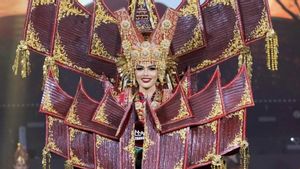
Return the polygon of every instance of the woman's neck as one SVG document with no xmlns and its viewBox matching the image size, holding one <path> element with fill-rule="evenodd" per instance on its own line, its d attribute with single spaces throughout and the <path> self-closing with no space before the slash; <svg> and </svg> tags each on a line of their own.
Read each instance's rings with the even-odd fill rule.
<svg viewBox="0 0 300 169">
<path fill-rule="evenodd" d="M 141 92 L 143 94 L 145 98 L 150 99 L 151 99 L 156 90 L 156 86 L 155 85 L 147 89 L 140 87 L 139 88 L 139 92 Z"/>
</svg>

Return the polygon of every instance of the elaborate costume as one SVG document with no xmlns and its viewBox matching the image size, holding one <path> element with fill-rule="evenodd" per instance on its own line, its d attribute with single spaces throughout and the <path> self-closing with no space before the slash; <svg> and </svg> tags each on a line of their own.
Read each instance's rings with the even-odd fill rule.
<svg viewBox="0 0 300 169">
<path fill-rule="evenodd" d="M 256 40 L 267 36 L 267 64 L 270 69 L 277 69 L 277 38 L 271 26 L 266 2 L 262 0 L 253 1 L 243 0 L 209 0 L 200 5 L 198 0 L 184 0 L 176 10 L 169 9 L 160 17 L 152 0 L 131 0 L 127 9 L 123 8 L 112 13 L 102 0 L 95 0 L 92 10 L 82 6 L 75 0 L 30 0 L 29 5 L 24 40 L 20 45 L 13 70 L 17 73 L 20 58 L 23 68 L 21 73 L 24 78 L 29 74 L 29 49 L 37 52 L 45 56 L 43 97 L 40 109 L 46 116 L 46 145 L 44 151 L 44 167 L 51 151 L 67 159 L 67 167 L 74 166 L 81 168 L 93 168 L 97 169 L 136 168 L 136 151 L 141 154 L 141 168 L 145 169 L 166 168 L 195 168 L 211 164 L 216 169 L 225 167 L 222 156 L 240 148 L 242 166 L 247 169 L 248 161 L 248 144 L 246 140 L 246 108 L 254 105 L 249 77 L 251 71 L 252 59 L 248 45 Z M 99 102 L 89 97 L 80 80 L 75 96 L 70 96 L 58 85 L 58 65 L 107 83 L 104 96 Z M 240 68 L 235 78 L 225 86 L 221 86 L 220 73 L 218 67 L 208 83 L 201 91 L 197 87 L 197 76 L 200 72 L 235 56 L 239 56 Z M 136 79 L 137 65 L 145 63 L 150 64 L 158 75 L 154 93 L 150 98 L 138 91 L 137 87 L 142 85 Z M 185 72 L 180 77 L 178 72 Z"/>
<path fill-rule="evenodd" d="M 27 169 L 28 167 L 28 154 L 25 148 L 19 143 L 18 142 L 17 147 L 14 157 L 14 169 Z"/>
</svg>

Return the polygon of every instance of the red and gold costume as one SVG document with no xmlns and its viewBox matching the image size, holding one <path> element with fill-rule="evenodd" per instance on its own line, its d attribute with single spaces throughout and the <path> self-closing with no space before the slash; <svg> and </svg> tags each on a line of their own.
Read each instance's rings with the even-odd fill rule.
<svg viewBox="0 0 300 169">
<path fill-rule="evenodd" d="M 44 156 L 51 152 L 64 157 L 67 161 L 67 166 L 74 166 L 79 168 L 100 169 L 136 168 L 135 146 L 140 145 L 143 150 L 140 168 L 147 169 L 195 168 L 210 165 L 215 169 L 226 167 L 221 157 L 235 150 L 240 149 L 243 168 L 248 168 L 248 144 L 246 140 L 246 109 L 254 105 L 249 74 L 251 72 L 252 58 L 249 45 L 259 39 L 266 38 L 267 62 L 268 69 L 277 70 L 277 37 L 271 26 L 267 2 L 263 0 L 252 1 L 244 0 L 209 0 L 200 5 L 198 0 L 183 0 L 177 9 L 167 9 L 163 16 L 159 16 L 155 5 L 152 0 L 133 0 L 124 8 L 114 11 L 110 10 L 103 0 L 95 0 L 91 8 L 86 8 L 74 0 L 30 0 L 25 28 L 25 36 L 19 47 L 13 70 L 18 74 L 18 63 L 21 59 L 21 76 L 26 77 L 30 71 L 29 50 L 45 55 L 43 95 L 40 109 L 46 116 L 46 143 Z M 60 86 L 58 82 L 59 66 L 93 78 L 107 84 L 103 98 L 99 101 L 92 99 L 85 90 L 81 80 L 78 85 L 76 95 L 69 96 Z M 153 62 L 157 66 L 159 88 L 151 99 L 145 99 L 143 95 L 134 90 L 137 86 L 134 74 L 135 65 L 140 62 Z M 221 85 L 221 71 L 217 68 L 210 80 L 202 90 L 197 88 L 198 75 L 216 65 L 239 55 L 240 69 L 232 81 L 226 85 Z M 142 135 L 138 132 L 143 132 L 143 141 L 139 145 L 136 137 Z M 137 130 L 141 125 L 142 131 Z"/>
</svg>

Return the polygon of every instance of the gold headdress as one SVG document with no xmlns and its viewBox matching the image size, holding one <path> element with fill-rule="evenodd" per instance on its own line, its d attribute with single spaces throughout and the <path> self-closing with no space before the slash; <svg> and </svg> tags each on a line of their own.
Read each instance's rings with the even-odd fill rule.
<svg viewBox="0 0 300 169">
<path fill-rule="evenodd" d="M 122 40 L 122 56 L 119 60 L 117 65 L 121 78 L 121 89 L 128 86 L 135 85 L 135 76 L 134 74 L 135 66 L 140 63 L 153 63 L 157 66 L 159 82 L 164 85 L 164 79 L 169 79 L 171 82 L 172 75 L 176 69 L 176 64 L 169 56 L 170 47 L 176 26 L 178 15 L 174 10 L 168 9 L 155 30 L 152 33 L 149 38 L 145 37 L 139 32 L 134 23 L 125 9 L 120 10 L 115 12 L 117 18 L 119 22 L 119 28 Z"/>
<path fill-rule="evenodd" d="M 19 143 L 18 142 L 17 147 L 15 154 L 15 165 L 19 164 L 20 165 L 26 165 L 27 167 L 28 155 L 25 148 Z"/>
</svg>

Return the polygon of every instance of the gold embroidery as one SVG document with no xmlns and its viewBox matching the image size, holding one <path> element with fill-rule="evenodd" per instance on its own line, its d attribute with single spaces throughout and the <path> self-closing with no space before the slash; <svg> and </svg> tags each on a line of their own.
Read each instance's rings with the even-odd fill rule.
<svg viewBox="0 0 300 169">
<path fill-rule="evenodd" d="M 83 161 L 79 159 L 74 153 L 71 147 L 70 148 L 70 158 L 72 158 L 68 161 L 70 162 L 77 165 L 84 166 L 88 166 L 82 162 Z M 81 132 L 78 130 L 73 128 L 69 128 L 69 132 L 70 142 L 74 141 L 75 137 L 75 134 Z"/>
<path fill-rule="evenodd" d="M 135 132 L 133 128 L 131 132 L 131 137 L 128 143 L 129 143 L 125 148 L 124 146 L 124 150 L 128 152 L 132 162 L 132 165 L 134 168 L 135 164 L 135 160 L 136 162 L 135 155 Z"/>
<path fill-rule="evenodd" d="M 61 152 L 63 151 L 59 149 L 56 144 L 53 138 L 54 138 L 53 133 L 52 127 L 53 127 L 54 122 L 64 123 L 62 122 L 64 121 L 51 117 L 52 116 L 48 116 L 48 141 L 47 148 L 48 148 L 57 152 L 63 153 Z"/>
<path fill-rule="evenodd" d="M 97 6 L 96 7 L 95 15 L 94 29 L 98 27 L 103 23 L 106 24 L 111 23 L 115 23 L 117 22 L 116 19 L 109 15 L 106 11 L 101 1 L 102 0 L 97 0 L 96 3 Z"/>
<path fill-rule="evenodd" d="M 193 38 L 191 39 L 182 46 L 179 51 L 177 51 L 175 55 L 181 55 L 186 52 L 189 51 L 190 51 L 198 47 L 203 45 L 203 39 L 202 37 L 200 25 L 198 25 L 194 28 L 193 33 Z"/>
<path fill-rule="evenodd" d="M 156 15 L 155 14 L 155 7 L 151 0 L 145 0 L 147 6 L 149 11 L 151 26 L 152 24 L 153 29 L 155 29 L 157 25 L 157 20 L 158 20 Z"/>
<path fill-rule="evenodd" d="M 227 148 L 238 146 L 240 146 L 242 142 L 243 129 L 243 125 L 239 127 L 239 132 L 235 134 L 234 139 L 228 144 Z M 242 123 L 243 119 L 243 116 L 244 110 L 239 110 L 241 111 L 238 111 L 229 115 L 228 117 L 227 115 L 227 119 L 237 117 L 237 115 L 239 119 Z"/>
<path fill-rule="evenodd" d="M 268 17 L 268 15 L 265 8 L 263 8 L 261 15 L 261 17 L 258 23 L 258 24 L 252 32 L 250 33 L 251 39 L 254 39 L 259 38 L 265 36 L 268 31 L 270 27 Z M 250 40 L 249 38 L 248 40 Z"/>
<path fill-rule="evenodd" d="M 117 60 L 117 59 L 110 54 L 109 54 L 105 48 L 103 43 L 99 37 L 96 33 L 94 33 L 92 41 L 92 46 L 91 53 L 94 55 L 101 56 L 107 59 L 109 59 L 114 62 Z"/>
<path fill-rule="evenodd" d="M 248 83 L 247 82 L 246 80 L 245 82 L 245 89 L 244 89 L 242 97 L 238 105 L 235 106 L 234 109 L 241 108 L 239 107 L 244 106 L 251 103 L 252 102 L 251 97 L 252 99 Z"/>
<path fill-rule="evenodd" d="M 176 134 L 177 135 L 178 133 L 180 140 L 181 138 L 182 144 L 185 144 L 186 139 L 187 135 L 187 128 L 183 128 L 183 129 L 172 132 L 167 135 L 170 136 L 174 136 Z"/>
<path fill-rule="evenodd" d="M 105 142 L 110 141 L 110 140 L 106 138 L 99 135 L 96 135 L 96 148 L 99 148 L 101 145 L 102 144 Z"/>
<path fill-rule="evenodd" d="M 55 60 L 68 66 L 72 68 L 80 71 L 86 74 L 96 78 L 96 79 L 100 79 L 100 76 L 94 72 L 89 68 L 83 68 L 74 64 L 68 57 L 68 56 L 64 48 L 65 48 L 63 44 L 62 46 L 61 39 L 58 33 L 57 32 L 56 36 L 53 56 Z"/>
<path fill-rule="evenodd" d="M 216 95 L 214 105 L 213 103 L 211 111 L 206 119 L 214 118 L 215 117 L 223 113 L 222 108 L 221 97 L 219 93 L 219 90 L 216 90 Z"/>
<path fill-rule="evenodd" d="M 225 6 L 229 6 L 233 8 L 231 9 L 234 9 L 235 13 L 236 11 L 237 13 L 236 2 L 235 0 L 212 0 L 214 1 L 210 1 L 210 4 L 209 2 L 208 7 L 212 7 L 220 4 Z"/>
<path fill-rule="evenodd" d="M 181 158 L 180 161 L 175 164 L 174 169 L 182 169 L 183 167 L 183 158 Z"/>
<path fill-rule="evenodd" d="M 28 24 L 28 26 L 26 34 L 26 44 L 34 49 L 35 49 L 41 52 L 47 53 L 49 52 L 42 44 L 39 37 L 39 32 L 38 34 L 34 28 L 33 23 L 30 21 Z"/>
<path fill-rule="evenodd" d="M 35 7 L 42 5 L 48 5 L 56 3 L 55 2 L 55 0 L 33 0 L 32 2 L 32 6 L 31 10 L 35 9 Z"/>
<path fill-rule="evenodd" d="M 144 135 L 143 150 L 143 160 L 145 160 L 147 156 L 147 153 L 149 149 L 153 144 L 154 146 L 154 143 L 151 139 L 149 135 L 148 127 L 145 125 L 144 128 Z"/>
<path fill-rule="evenodd" d="M 199 64 L 195 67 L 191 68 L 191 71 L 194 72 L 196 71 L 207 67 L 229 57 L 236 55 L 240 52 L 241 49 L 243 49 L 244 45 L 239 28 L 238 23 L 236 21 L 233 33 L 233 37 L 228 44 L 226 49 L 222 52 L 222 54 L 215 59 L 213 60 L 205 60 L 201 63 Z"/>
<path fill-rule="evenodd" d="M 199 13 L 200 13 L 198 6 L 198 3 L 200 3 L 196 0 L 191 0 L 187 1 L 188 4 L 184 7 L 180 9 L 180 13 L 178 13 L 182 16 L 192 16 L 196 17 L 199 21 L 195 28 L 193 30 L 193 34 L 192 39 L 191 39 L 182 46 L 175 54 L 177 56 L 181 55 L 198 47 L 203 45 L 203 40 L 201 28 L 200 23 Z"/>
<path fill-rule="evenodd" d="M 52 113 L 54 113 L 58 114 L 58 113 L 55 109 L 53 105 L 51 100 L 49 88 L 48 90 L 46 87 L 43 99 L 42 106 L 43 109 Z"/>
<path fill-rule="evenodd" d="M 204 125 L 199 126 L 198 128 L 203 129 L 207 127 L 210 127 L 213 133 L 216 134 L 217 130 L 217 121 L 212 121 L 214 122 L 208 123 Z"/>
<path fill-rule="evenodd" d="M 177 120 L 182 119 L 188 116 L 189 114 L 186 103 L 185 102 L 183 97 L 181 96 L 180 102 L 181 101 L 179 112 L 178 110 L 179 114 L 177 116 L 170 120 L 174 121 Z"/>
<path fill-rule="evenodd" d="M 81 122 L 78 115 L 76 114 L 77 110 L 78 101 L 76 100 L 74 100 L 74 102 L 71 106 L 68 113 L 66 120 L 72 124 L 82 125 L 81 124 Z"/>
<path fill-rule="evenodd" d="M 102 123 L 109 124 L 107 125 L 112 124 L 108 121 L 107 117 L 107 114 L 105 114 L 105 108 L 106 102 L 102 103 L 102 104 L 98 109 L 97 108 L 95 120 Z"/>
<path fill-rule="evenodd" d="M 74 2 L 71 0 L 61 0 L 60 3 L 58 18 L 58 22 L 59 21 L 65 17 L 73 15 L 76 16 L 83 16 L 88 17 L 88 15 L 82 10 L 76 7 L 75 6 Z"/>
</svg>

